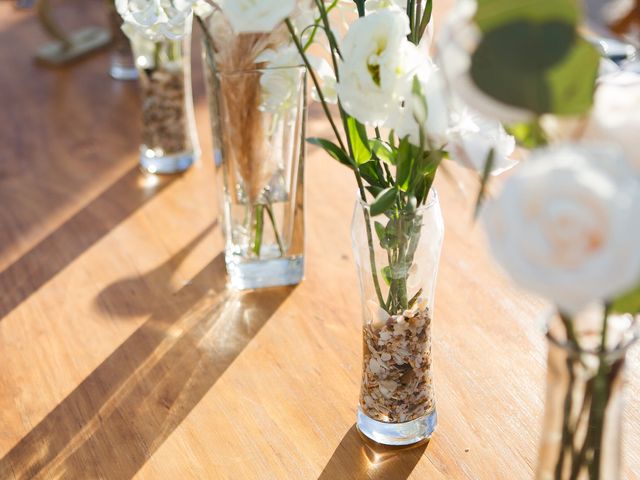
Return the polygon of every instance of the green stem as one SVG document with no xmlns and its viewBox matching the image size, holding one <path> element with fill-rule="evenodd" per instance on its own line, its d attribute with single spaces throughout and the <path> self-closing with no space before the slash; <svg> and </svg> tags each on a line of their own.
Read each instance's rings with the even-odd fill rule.
<svg viewBox="0 0 640 480">
<path fill-rule="evenodd" d="M 253 251 L 256 256 L 260 257 L 262 242 L 264 226 L 264 205 L 258 203 L 255 207 L 255 216 L 254 233 L 255 233 L 253 245 Z"/>
<path fill-rule="evenodd" d="M 266 210 L 273 228 L 275 238 L 277 242 L 280 252 L 282 257 L 285 253 L 285 249 L 278 230 L 270 199 L 267 199 L 267 204 L 264 206 Z"/>
<path fill-rule="evenodd" d="M 309 61 L 303 46 L 295 34 L 295 30 L 289 18 L 288 17 L 285 21 L 291 37 L 297 49 L 300 54 L 307 69 L 311 77 L 319 97 L 322 107 L 337 140 L 341 148 L 346 151 L 345 146 L 336 126 L 316 75 Z"/>
</svg>

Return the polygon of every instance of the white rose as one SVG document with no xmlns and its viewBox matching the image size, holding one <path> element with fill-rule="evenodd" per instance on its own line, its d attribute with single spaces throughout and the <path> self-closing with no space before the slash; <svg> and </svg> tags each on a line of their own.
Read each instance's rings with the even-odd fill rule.
<svg viewBox="0 0 640 480">
<path fill-rule="evenodd" d="M 497 175 L 512 167 L 516 162 L 510 158 L 514 152 L 516 143 L 514 137 L 508 134 L 499 122 L 474 112 L 465 106 L 457 105 L 451 115 L 451 126 L 448 132 L 448 138 L 447 147 L 451 158 L 458 163 L 479 172 L 483 172 L 490 153 L 493 149 L 493 163 L 492 174 Z"/>
<path fill-rule="evenodd" d="M 380 10 L 385 9 L 391 8 L 395 8 L 406 12 L 407 4 L 407 0 L 367 0 L 365 4 L 365 9 L 367 14 Z"/>
<path fill-rule="evenodd" d="M 230 0 L 223 3 L 221 7 L 224 13 L 234 30 L 238 33 L 267 33 L 272 31 L 283 21 L 292 14 L 296 6 L 296 0 Z"/>
<path fill-rule="evenodd" d="M 115 4 L 117 10 L 122 17 L 126 26 L 125 32 L 129 36 L 141 35 L 150 40 L 159 41 L 165 38 L 173 40 L 181 38 L 190 31 L 190 24 L 194 6 L 199 2 L 192 0 L 116 0 Z M 136 30 L 136 35 L 132 32 Z"/>
<path fill-rule="evenodd" d="M 409 22 L 405 13 L 395 10 L 382 10 L 356 20 L 348 31 L 343 43 L 342 50 L 343 58 L 339 66 L 340 80 L 337 87 L 340 100 L 345 110 L 361 122 L 370 125 L 381 125 L 386 121 L 391 109 L 395 106 L 398 96 L 398 90 L 404 75 L 402 61 L 405 56 L 402 51 L 409 45 L 406 36 L 409 32 Z"/>
<path fill-rule="evenodd" d="M 627 291 L 640 280 L 640 250 L 637 243 L 640 233 L 640 185 L 632 170 L 619 151 L 594 145 L 565 144 L 557 147 L 534 151 L 529 161 L 522 164 L 516 174 L 507 180 L 499 197 L 485 205 L 482 215 L 493 254 L 514 280 L 523 286 L 555 302 L 561 310 L 569 314 L 574 314 L 591 302 L 608 300 Z"/>
<path fill-rule="evenodd" d="M 266 68 L 262 73 L 260 80 L 262 99 L 261 110 L 274 113 L 285 111 L 296 107 L 299 99 L 301 68 L 292 68 L 302 66 L 302 60 L 295 46 L 288 45 L 275 50 L 266 50 L 257 57 L 257 62 L 266 62 Z"/>
<path fill-rule="evenodd" d="M 321 87 L 324 98 L 327 103 L 336 104 L 338 100 L 337 93 L 337 83 L 335 73 L 333 69 L 325 59 L 313 56 L 309 56 L 309 60 L 315 72 Z M 318 93 L 314 85 L 312 92 L 313 99 L 316 101 L 320 101 Z"/>
<path fill-rule="evenodd" d="M 638 136 L 640 132 L 640 75 L 629 72 L 622 72 L 600 77 L 595 95 L 594 106 L 583 134 L 585 139 L 612 143 L 622 148 L 628 159 L 640 171 L 640 140 Z"/>
<path fill-rule="evenodd" d="M 438 38 L 437 44 L 438 50 L 438 58 L 450 88 L 455 95 L 459 97 L 474 110 L 488 117 L 496 119 L 506 124 L 530 121 L 534 117 L 531 112 L 501 102 L 484 93 L 475 83 L 470 75 L 471 57 L 481 40 L 481 33 L 473 21 L 473 17 L 476 10 L 476 3 L 472 0 L 460 0 L 449 17 Z"/>
<path fill-rule="evenodd" d="M 397 101 L 389 116 L 386 127 L 393 129 L 399 138 L 409 137 L 412 144 L 420 146 L 420 129 L 433 148 L 441 148 L 446 142 L 446 137 L 448 126 L 448 111 L 445 85 L 440 72 L 433 62 L 417 48 L 413 44 L 408 44 L 405 51 L 407 55 L 406 60 L 407 72 L 403 78 Z M 422 91 L 426 100 L 427 112 L 424 111 L 424 100 L 413 93 L 413 87 L 414 77 L 420 82 Z"/>
</svg>

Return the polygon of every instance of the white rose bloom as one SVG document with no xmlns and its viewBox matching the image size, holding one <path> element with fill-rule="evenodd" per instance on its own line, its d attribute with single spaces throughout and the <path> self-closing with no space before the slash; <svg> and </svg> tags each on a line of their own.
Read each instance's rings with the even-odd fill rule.
<svg viewBox="0 0 640 480">
<path fill-rule="evenodd" d="M 557 147 L 534 151 L 529 161 L 523 164 L 514 176 L 508 178 L 499 197 L 485 205 L 482 215 L 493 254 L 514 280 L 524 287 L 553 301 L 566 313 L 574 314 L 592 302 L 612 299 L 632 288 L 640 278 L 640 249 L 637 244 L 640 233 L 640 185 L 632 170 L 619 151 L 593 145 L 566 144 Z"/>
<path fill-rule="evenodd" d="M 475 83 L 470 75 L 471 57 L 481 40 L 481 33 L 473 21 L 473 17 L 476 10 L 476 2 L 472 0 L 460 0 L 452 12 L 438 38 L 438 58 L 450 88 L 455 95 L 459 97 L 474 110 L 488 117 L 496 119 L 506 124 L 530 121 L 533 117 L 532 112 L 506 104 L 495 99 L 483 92 Z"/>
<path fill-rule="evenodd" d="M 367 0 L 365 4 L 365 9 L 367 14 L 383 9 L 394 8 L 402 10 L 406 12 L 407 4 L 407 0 Z"/>
<path fill-rule="evenodd" d="M 337 87 L 340 100 L 345 110 L 361 122 L 370 125 L 382 125 L 397 102 L 399 88 L 404 75 L 402 61 L 407 56 L 402 53 L 409 43 L 405 37 L 409 32 L 409 22 L 405 13 L 395 10 L 382 10 L 356 20 L 347 33 L 342 46 L 343 59 L 339 66 L 340 80 Z"/>
<path fill-rule="evenodd" d="M 296 0 L 227 0 L 221 6 L 224 13 L 234 30 L 238 33 L 259 33 L 263 32 L 267 33 L 272 31 L 283 21 L 292 14 L 296 6 Z"/>
<path fill-rule="evenodd" d="M 497 175 L 514 166 L 516 162 L 510 158 L 514 152 L 516 144 L 515 138 L 507 133 L 501 123 L 474 112 L 465 106 L 458 105 L 451 114 L 451 126 L 448 132 L 448 139 L 447 148 L 452 159 L 461 165 L 479 172 L 483 172 L 490 152 L 493 148 L 494 153 L 492 174 Z"/>
<path fill-rule="evenodd" d="M 262 88 L 262 97 L 261 110 L 268 112 L 276 113 L 296 108 L 298 100 L 301 70 L 297 68 L 286 68 L 300 66 L 303 62 L 296 48 L 290 44 L 275 50 L 266 50 L 257 57 L 257 62 L 266 62 L 266 68 L 260 78 L 260 84 Z"/>
<path fill-rule="evenodd" d="M 125 32 L 131 38 L 135 29 L 139 35 L 154 41 L 159 41 L 165 38 L 173 40 L 182 38 L 188 31 L 194 7 L 202 10 L 199 5 L 205 1 L 203 0 L 116 0 L 115 4 L 117 10 L 122 17 L 126 26 Z"/>
<path fill-rule="evenodd" d="M 420 146 L 420 129 L 423 128 L 423 134 L 434 148 L 440 148 L 446 143 L 449 118 L 446 100 L 446 91 L 444 81 L 439 70 L 431 60 L 412 44 L 409 43 L 406 48 L 407 58 L 404 62 L 408 70 L 402 80 L 402 86 L 399 90 L 399 96 L 385 126 L 395 131 L 396 135 L 400 138 L 408 137 L 412 144 Z M 413 86 L 414 78 L 419 79 L 427 106 L 428 111 L 424 112 L 424 100 L 413 93 Z"/>
<path fill-rule="evenodd" d="M 325 59 L 313 56 L 309 56 L 309 60 L 315 72 L 320 84 L 326 102 L 332 104 L 336 104 L 338 100 L 337 91 L 337 83 L 335 73 L 333 69 Z M 315 101 L 321 101 L 314 85 L 312 92 L 312 96 Z"/>
<path fill-rule="evenodd" d="M 640 132 L 640 75 L 629 72 L 621 72 L 605 76 L 600 78 L 595 95 L 594 106 L 583 134 L 585 139 L 612 143 L 622 148 L 628 159 L 640 171 L 640 140 L 638 136 Z"/>
</svg>

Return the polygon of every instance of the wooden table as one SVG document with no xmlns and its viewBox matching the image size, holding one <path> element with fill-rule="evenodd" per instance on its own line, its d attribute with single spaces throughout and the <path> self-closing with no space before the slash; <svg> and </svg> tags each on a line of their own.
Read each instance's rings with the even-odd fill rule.
<svg viewBox="0 0 640 480">
<path fill-rule="evenodd" d="M 513 288 L 493 266 L 470 214 L 476 187 L 473 176 L 453 167 L 459 186 L 442 177 L 438 183 L 448 227 L 437 293 L 434 352 L 439 428 L 428 446 L 398 451 L 375 449 L 361 441 L 354 426 L 361 364 L 360 308 L 349 237 L 354 181 L 346 170 L 315 149 L 308 150 L 307 277 L 300 286 L 242 294 L 226 291 L 207 116 L 199 66 L 195 70 L 197 115 L 204 156 L 187 174 L 173 178 L 144 177 L 137 169 L 139 104 L 136 84 L 109 79 L 107 52 L 65 69 L 47 70 L 33 65 L 30 55 L 45 39 L 30 11 L 14 11 L 9 1 L 0 6 L 0 382 L 0 478 L 145 479 L 397 479 L 532 479 L 542 414 L 546 349 L 540 322 L 544 304 Z M 640 362 L 638 348 L 631 354 L 630 401 L 626 413 L 625 478 L 640 478 Z M 70 27 L 104 21 L 100 2 L 74 0 L 63 4 L 59 16 Z M 329 133 L 318 109 L 310 111 L 311 134 Z"/>
</svg>

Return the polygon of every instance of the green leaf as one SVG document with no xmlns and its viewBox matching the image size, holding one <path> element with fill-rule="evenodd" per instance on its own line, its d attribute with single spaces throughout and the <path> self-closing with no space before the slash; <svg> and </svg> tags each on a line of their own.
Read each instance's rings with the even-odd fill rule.
<svg viewBox="0 0 640 480">
<path fill-rule="evenodd" d="M 485 34 L 473 55 L 470 73 L 477 86 L 490 96 L 504 103 L 530 111 L 540 115 L 548 113 L 562 115 L 577 115 L 585 113 L 591 108 L 600 58 L 596 48 L 578 36 L 574 24 L 556 20 L 538 23 L 524 19 L 497 26 Z"/>
<path fill-rule="evenodd" d="M 372 154 L 369 148 L 368 136 L 365 127 L 354 118 L 352 117 L 348 117 L 347 122 L 349 136 L 353 152 L 354 159 L 357 165 L 361 165 L 370 161 L 372 157 Z"/>
<path fill-rule="evenodd" d="M 382 268 L 381 272 L 384 282 L 389 286 L 390 286 L 392 278 L 391 276 L 392 274 L 390 266 L 386 266 Z"/>
<path fill-rule="evenodd" d="M 370 185 L 383 188 L 387 188 L 388 186 L 384 176 L 384 172 L 379 162 L 368 162 L 364 164 L 359 166 L 358 169 L 363 179 L 369 183 Z"/>
<path fill-rule="evenodd" d="M 383 224 L 381 223 L 376 221 L 374 224 L 376 233 L 381 243 L 383 243 L 385 239 L 386 234 L 386 230 Z"/>
<path fill-rule="evenodd" d="M 475 211 L 474 214 L 474 218 L 477 218 L 484 200 L 486 194 L 486 190 L 490 176 L 495 160 L 495 150 L 492 148 L 489 152 L 485 164 L 483 172 L 481 179 L 481 183 L 476 201 Z"/>
<path fill-rule="evenodd" d="M 370 139 L 369 142 L 369 146 L 371 151 L 375 157 L 391 165 L 396 165 L 396 159 L 393 151 L 390 146 L 386 143 L 380 140 L 376 139 Z"/>
<path fill-rule="evenodd" d="M 561 21 L 575 26 L 581 17 L 575 0 L 478 0 L 478 6 L 474 20 L 484 34 L 496 28 L 517 20 L 527 19 L 534 22 Z"/>
<path fill-rule="evenodd" d="M 614 313 L 625 314 L 623 313 L 635 314 L 640 313 L 640 284 L 637 287 L 612 302 L 611 308 L 611 312 Z"/>
<path fill-rule="evenodd" d="M 512 135 L 514 136 L 518 144 L 528 149 L 534 149 L 548 144 L 547 136 L 541 126 L 536 122 L 529 123 L 521 123 L 504 127 Z"/>
<path fill-rule="evenodd" d="M 350 168 L 354 168 L 354 164 L 352 159 L 350 159 L 346 152 L 345 152 L 339 147 L 330 141 L 325 139 L 312 137 L 313 138 L 307 138 L 307 141 L 311 144 L 318 146 L 322 148 L 332 157 L 337 160 L 344 165 Z"/>
<path fill-rule="evenodd" d="M 391 187 L 382 191 L 375 199 L 370 206 L 370 211 L 372 216 L 376 216 L 381 214 L 385 212 L 392 207 L 397 197 L 397 191 L 395 187 Z"/>
<path fill-rule="evenodd" d="M 414 158 L 411 144 L 408 137 L 405 137 L 400 144 L 397 155 L 397 167 L 396 182 L 401 191 L 405 191 L 409 188 Z"/>
</svg>

